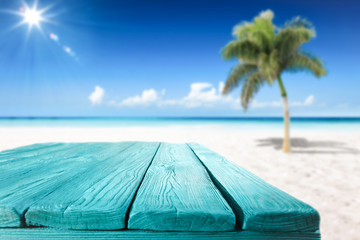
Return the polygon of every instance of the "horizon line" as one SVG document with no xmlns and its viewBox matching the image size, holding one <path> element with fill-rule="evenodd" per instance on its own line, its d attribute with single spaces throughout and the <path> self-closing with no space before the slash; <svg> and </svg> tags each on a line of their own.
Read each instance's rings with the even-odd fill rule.
<svg viewBox="0 0 360 240">
<path fill-rule="evenodd" d="M 157 118 L 162 119 L 282 119 L 282 116 L 247 116 L 249 117 L 241 116 L 0 116 L 0 119 L 107 119 L 105 118 L 132 119 L 136 118 L 140 119 L 142 118 L 155 119 Z M 290 119 L 360 119 L 360 116 L 294 116 Z"/>
</svg>

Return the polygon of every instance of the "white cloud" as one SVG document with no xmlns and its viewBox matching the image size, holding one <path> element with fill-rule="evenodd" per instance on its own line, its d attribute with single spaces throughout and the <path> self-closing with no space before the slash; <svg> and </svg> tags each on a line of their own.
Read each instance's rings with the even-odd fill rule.
<svg viewBox="0 0 360 240">
<path fill-rule="evenodd" d="M 198 82 L 190 84 L 190 91 L 184 98 L 174 100 L 174 99 L 167 100 L 163 100 L 158 104 L 162 106 L 171 105 L 176 105 L 183 106 L 188 108 L 209 107 L 213 107 L 218 106 L 222 104 L 226 104 L 229 105 L 229 103 L 234 103 L 235 101 L 230 95 L 226 96 L 221 95 L 221 92 L 224 86 L 224 82 L 220 82 L 218 90 L 210 83 L 202 82 Z"/>
<path fill-rule="evenodd" d="M 125 99 L 119 103 L 119 106 L 128 106 L 145 105 L 149 105 L 154 103 L 158 101 L 159 99 L 159 95 L 157 91 L 153 89 L 147 89 L 149 90 L 144 90 L 141 95 L 137 95 L 133 97 L 130 97 Z M 164 92 L 164 91 L 165 90 L 161 91 Z"/>
<path fill-rule="evenodd" d="M 315 99 L 316 98 L 312 95 L 308 96 L 305 100 L 304 105 L 312 105 Z"/>
<path fill-rule="evenodd" d="M 233 109 L 241 109 L 240 99 L 232 97 L 230 94 L 225 96 L 221 94 L 224 87 L 224 83 L 219 81 L 218 88 L 215 88 L 213 84 L 205 82 L 195 82 L 190 85 L 190 90 L 187 95 L 182 98 L 176 99 L 164 99 L 164 97 L 166 90 L 157 91 L 152 88 L 144 90 L 141 94 L 123 99 L 122 101 L 116 101 L 112 100 L 107 103 L 110 105 L 121 107 L 146 106 L 155 105 L 159 107 L 174 106 L 189 108 L 216 108 L 223 107 Z M 250 104 L 250 107 L 255 108 L 282 108 L 282 101 L 266 101 L 262 102 L 254 99 Z M 89 98 L 93 104 L 100 104 L 104 95 L 104 91 L 100 86 L 96 86 L 94 91 Z M 290 106 L 295 107 L 304 107 L 313 105 L 315 99 L 314 95 L 310 95 L 303 101 L 293 101 L 289 103 Z"/>
<path fill-rule="evenodd" d="M 190 91 L 188 95 L 178 102 L 180 104 L 190 108 L 197 107 L 199 107 L 203 105 L 210 105 L 214 103 L 219 101 L 221 97 L 217 94 L 216 90 L 211 83 L 192 83 L 190 87 Z"/>
<path fill-rule="evenodd" d="M 219 82 L 218 89 L 219 93 L 223 93 L 222 92 L 225 86 L 225 83 L 223 82 Z"/>
<path fill-rule="evenodd" d="M 312 95 L 310 95 L 302 102 L 291 102 L 290 105 L 293 106 L 311 106 L 313 103 L 315 99 L 316 98 Z"/>
<path fill-rule="evenodd" d="M 251 107 L 258 108 L 277 107 L 282 107 L 282 102 L 280 101 L 258 102 L 260 101 L 253 100 L 251 104 Z M 306 106 L 310 106 L 314 104 L 315 98 L 313 95 L 309 95 L 305 100 L 301 102 L 299 101 L 294 101 L 290 102 L 290 106 L 297 107 Z"/>
<path fill-rule="evenodd" d="M 108 102 L 108 104 L 120 107 L 138 106 L 140 105 L 144 106 L 155 105 L 162 107 L 167 106 L 175 106 L 173 105 L 181 106 L 189 108 L 206 107 L 211 107 L 216 106 L 220 104 L 239 103 L 230 96 L 222 96 L 221 92 L 225 84 L 220 81 L 218 90 L 210 83 L 201 82 L 191 83 L 189 93 L 185 97 L 178 99 L 162 99 L 165 94 L 167 90 L 163 89 L 159 92 L 152 88 L 143 91 L 141 95 L 137 95 L 132 97 L 129 97 L 119 102 L 113 100 Z"/>
<path fill-rule="evenodd" d="M 89 97 L 89 99 L 93 105 L 101 104 L 105 93 L 104 89 L 99 86 L 95 86 L 95 89 L 94 90 Z"/>
</svg>

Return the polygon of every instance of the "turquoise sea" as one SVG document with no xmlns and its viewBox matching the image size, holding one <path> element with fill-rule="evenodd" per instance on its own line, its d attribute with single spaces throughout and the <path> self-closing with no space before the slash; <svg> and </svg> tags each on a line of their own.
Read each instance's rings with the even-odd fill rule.
<svg viewBox="0 0 360 240">
<path fill-rule="evenodd" d="M 0 127 L 150 127 L 173 126 L 206 126 L 210 125 L 226 127 L 232 127 L 248 129 L 275 129 L 283 127 L 283 119 L 279 117 L 250 117 L 246 118 L 240 117 L 2 117 L 0 120 Z M 295 117 L 291 119 L 291 129 L 310 129 L 333 130 L 349 130 L 360 131 L 360 117 Z"/>
</svg>

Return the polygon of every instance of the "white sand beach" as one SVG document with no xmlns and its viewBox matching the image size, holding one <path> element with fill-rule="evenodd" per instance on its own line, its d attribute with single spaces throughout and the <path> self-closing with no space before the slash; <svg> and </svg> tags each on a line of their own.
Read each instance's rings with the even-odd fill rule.
<svg viewBox="0 0 360 240">
<path fill-rule="evenodd" d="M 247 130 L 209 125 L 202 127 L 191 126 L 187 127 L 124 127 L 112 128 L 40 127 L 0 127 L 0 150 L 36 143 L 47 142 L 129 141 L 127 140 L 179 142 L 198 142 L 225 156 L 229 160 L 234 162 L 288 193 L 311 205 L 320 212 L 322 239 L 359 239 L 358 232 L 360 224 L 360 131 L 345 131 L 295 130 L 291 132 L 293 148 L 290 154 L 281 153 L 282 131 L 276 130 Z"/>
</svg>

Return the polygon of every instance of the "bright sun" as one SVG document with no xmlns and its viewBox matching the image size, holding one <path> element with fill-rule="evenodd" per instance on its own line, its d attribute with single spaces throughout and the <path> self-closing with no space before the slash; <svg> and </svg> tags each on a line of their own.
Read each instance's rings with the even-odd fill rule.
<svg viewBox="0 0 360 240">
<path fill-rule="evenodd" d="M 23 16 L 23 20 L 22 23 L 24 24 L 28 24 L 30 29 L 34 25 L 39 28 L 40 28 L 40 22 L 46 20 L 42 17 L 42 13 L 46 10 L 45 9 L 41 10 L 38 10 L 35 3 L 35 5 L 31 8 L 27 7 L 29 6 L 22 7 L 20 8 L 21 16 Z"/>
<path fill-rule="evenodd" d="M 40 21 L 42 20 L 41 13 L 42 12 L 35 10 L 37 9 L 28 9 L 23 13 L 24 19 L 24 21 L 30 25 L 35 25 L 39 26 Z"/>
</svg>

